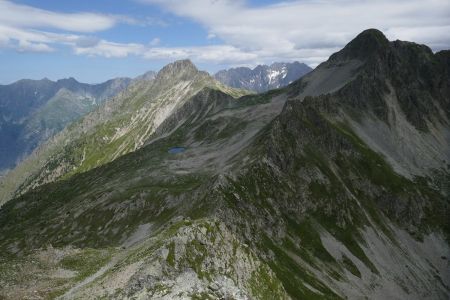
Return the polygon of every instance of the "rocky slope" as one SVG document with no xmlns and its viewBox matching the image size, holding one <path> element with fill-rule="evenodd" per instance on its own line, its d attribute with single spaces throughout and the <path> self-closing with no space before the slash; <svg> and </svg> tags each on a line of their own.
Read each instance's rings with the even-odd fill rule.
<svg viewBox="0 0 450 300">
<path fill-rule="evenodd" d="M 449 127 L 449 52 L 434 54 L 425 46 L 400 41 L 390 42 L 378 30 L 369 30 L 362 33 L 343 49 L 302 79 L 283 89 L 235 98 L 213 87 L 202 88 L 168 114 L 141 147 L 108 163 L 58 182 L 43 185 L 8 202 L 0 210 L 0 283 L 2 296 L 10 298 L 43 297 L 66 299 L 89 298 L 135 299 L 144 298 L 177 299 L 189 298 L 212 299 L 230 298 L 239 299 L 446 299 L 450 296 L 449 247 L 449 143 L 446 137 Z M 400 135 L 412 143 L 406 145 L 396 140 Z M 181 154 L 168 151 L 175 146 L 183 148 Z M 26 279 L 20 269 L 29 268 Z"/>
<path fill-rule="evenodd" d="M 226 70 L 221 70 L 214 75 L 214 78 L 226 85 L 237 88 L 245 89 L 257 92 L 264 92 L 269 90 L 283 87 L 300 78 L 311 71 L 312 69 L 305 64 L 297 62 L 291 63 L 274 63 L 269 66 L 267 65 L 259 65 L 253 69 L 245 67 L 233 68 Z"/>
<path fill-rule="evenodd" d="M 199 71 L 188 59 L 167 65 L 155 77 L 152 73 L 148 73 L 139 80 L 134 81 L 128 88 L 77 122 L 72 124 L 59 134 L 37 149 L 18 166 L 7 174 L 0 182 L 0 204 L 10 198 L 13 193 L 21 193 L 31 188 L 63 178 L 68 178 L 74 174 L 86 171 L 111 161 L 129 152 L 134 151 L 142 147 L 156 129 L 172 112 L 180 107 L 191 97 L 205 87 L 214 87 L 228 92 L 236 96 L 249 93 L 245 91 L 233 89 L 225 86 L 216 81 L 205 72 Z M 141 80 L 150 77 L 155 79 L 151 80 Z"/>
<path fill-rule="evenodd" d="M 55 81 L 54 82 L 47 79 L 39 80 L 21 80 L 12 84 L 0 86 L 0 141 L 0 170 L 11 168 L 19 161 L 28 155 L 38 146 L 60 131 L 67 125 L 76 120 L 128 86 L 131 80 L 127 78 L 119 78 L 95 85 L 80 83 L 72 78 Z"/>
</svg>

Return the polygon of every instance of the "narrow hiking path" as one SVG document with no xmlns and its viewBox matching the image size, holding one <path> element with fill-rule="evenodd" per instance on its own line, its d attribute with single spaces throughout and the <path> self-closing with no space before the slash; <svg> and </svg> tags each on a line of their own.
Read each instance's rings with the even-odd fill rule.
<svg viewBox="0 0 450 300">
<path fill-rule="evenodd" d="M 138 227 L 133 234 L 130 235 L 120 246 L 122 250 L 112 256 L 111 260 L 102 267 L 96 272 L 77 283 L 71 288 L 62 295 L 56 298 L 60 300 L 67 299 L 73 299 L 80 290 L 99 278 L 123 259 L 125 259 L 129 253 L 137 248 L 148 239 L 148 241 L 152 241 L 151 237 L 149 238 L 151 228 L 152 224 L 148 222 L 147 224 L 143 224 Z"/>
<path fill-rule="evenodd" d="M 77 292 L 82 288 L 86 286 L 104 274 L 123 258 L 126 256 L 126 251 L 123 251 L 112 257 L 110 261 L 93 274 L 87 277 L 81 281 L 77 283 L 71 288 L 62 295 L 56 298 L 57 299 L 61 300 L 66 299 L 73 299 Z"/>
</svg>

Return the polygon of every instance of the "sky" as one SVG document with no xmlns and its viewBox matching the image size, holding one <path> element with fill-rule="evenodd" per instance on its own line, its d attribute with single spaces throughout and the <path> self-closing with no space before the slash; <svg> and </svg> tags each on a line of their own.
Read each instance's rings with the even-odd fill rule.
<svg viewBox="0 0 450 300">
<path fill-rule="evenodd" d="M 201 69 L 212 73 L 221 69 L 239 66 L 254 67 L 259 64 L 278 62 L 300 61 L 314 67 L 340 49 L 360 32 L 369 28 L 378 28 L 391 40 L 406 40 L 428 45 L 434 51 L 450 48 L 450 0 L 261 0 L 29 0 L 0 0 L 0 84 L 7 84 L 23 78 L 40 79 L 45 77 L 54 80 L 62 78 L 73 77 L 82 82 L 97 83 L 116 77 L 134 77 L 150 70 L 158 70 L 166 64 L 175 60 L 189 58 Z"/>
</svg>

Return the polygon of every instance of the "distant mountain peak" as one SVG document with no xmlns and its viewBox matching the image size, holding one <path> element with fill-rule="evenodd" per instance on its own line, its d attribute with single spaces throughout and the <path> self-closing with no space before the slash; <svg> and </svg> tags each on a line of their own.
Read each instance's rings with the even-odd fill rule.
<svg viewBox="0 0 450 300">
<path fill-rule="evenodd" d="M 70 78 L 66 78 L 58 80 L 57 81 L 56 83 L 61 86 L 74 88 L 81 84 L 73 77 L 68 77 Z"/>
<path fill-rule="evenodd" d="M 68 77 L 70 78 L 59 79 L 58 82 L 79 82 L 73 77 Z"/>
<path fill-rule="evenodd" d="M 190 77 L 198 73 L 199 71 L 193 63 L 188 59 L 178 60 L 163 67 L 157 74 L 156 78 L 159 79 L 175 78 L 186 79 L 191 79 Z"/>
<path fill-rule="evenodd" d="M 149 80 L 153 80 L 156 76 L 156 72 L 152 71 L 147 71 L 147 72 L 141 75 L 136 77 L 135 80 L 144 80 L 148 81 Z"/>
<path fill-rule="evenodd" d="M 387 43 L 388 41 L 383 32 L 377 29 L 373 28 L 369 29 L 367 29 L 358 34 L 349 44 L 351 44 L 358 41 L 363 41 L 372 40 L 383 43 Z"/>
<path fill-rule="evenodd" d="M 173 62 L 173 63 L 168 64 L 167 66 L 175 66 L 183 68 L 192 68 L 197 69 L 195 65 L 194 65 L 190 59 L 181 59 L 183 60 L 178 60 Z"/>
<path fill-rule="evenodd" d="M 268 67 L 273 68 L 283 67 L 288 65 L 297 66 L 307 66 L 307 65 L 298 61 L 294 61 L 289 63 L 281 62 L 274 62 Z"/>
<path fill-rule="evenodd" d="M 189 70 L 198 71 L 198 70 L 194 64 L 188 59 L 183 59 L 185 60 L 178 60 L 168 64 L 161 69 L 158 73 L 173 72 L 184 70 Z"/>
<path fill-rule="evenodd" d="M 351 41 L 340 51 L 332 55 L 330 59 L 338 59 L 342 58 L 351 59 L 351 58 L 364 60 L 367 57 L 374 54 L 380 54 L 384 52 L 389 48 L 389 41 L 386 37 L 380 30 L 374 29 L 367 29 L 362 32 L 358 35 Z"/>
<path fill-rule="evenodd" d="M 305 64 L 296 61 L 291 63 L 277 62 L 272 63 L 270 66 L 266 65 L 259 65 L 252 69 L 245 67 L 232 68 L 227 70 L 222 70 L 216 73 L 214 78 L 226 85 L 236 88 L 240 88 L 260 92 L 283 87 L 300 78 L 312 70 L 310 67 Z"/>
</svg>

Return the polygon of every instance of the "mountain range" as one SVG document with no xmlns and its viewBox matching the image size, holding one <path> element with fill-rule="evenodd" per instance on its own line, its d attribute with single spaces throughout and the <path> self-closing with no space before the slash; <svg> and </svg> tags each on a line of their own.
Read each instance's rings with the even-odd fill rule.
<svg viewBox="0 0 450 300">
<path fill-rule="evenodd" d="M 219 71 L 214 75 L 215 79 L 226 85 L 231 87 L 249 90 L 257 92 L 262 92 L 283 87 L 300 78 L 310 72 L 312 69 L 305 64 L 297 62 L 289 63 L 277 63 L 279 62 L 269 65 L 259 65 L 253 69 L 245 67 L 234 68 Z"/>
<path fill-rule="evenodd" d="M 214 80 L 208 73 L 199 71 L 189 60 L 182 60 L 166 66 L 151 80 L 144 80 L 146 75 L 140 78 L 126 90 L 77 122 L 72 124 L 26 158 L 18 167 L 11 171 L 0 184 L 0 203 L 12 196 L 10 192 L 21 193 L 37 186 L 92 169 L 109 162 L 127 153 L 135 151 L 143 146 L 147 140 L 157 129 L 165 119 L 194 95 L 204 88 L 209 87 L 224 91 L 231 95 L 238 96 L 249 93 L 243 90 L 238 90 L 227 87 Z"/>
<path fill-rule="evenodd" d="M 150 81 L 133 84 L 48 140 L 1 180 L 0 189 L 3 205 L 0 209 L 0 296 L 9 299 L 37 298 L 80 299 L 377 299 L 449 299 L 450 273 L 448 266 L 450 234 L 450 51 L 433 52 L 426 46 L 404 41 L 390 41 L 378 30 L 370 29 L 361 33 L 342 49 L 305 76 L 284 87 L 258 94 L 226 86 L 185 60 L 167 65 Z"/>
<path fill-rule="evenodd" d="M 78 82 L 74 78 L 62 79 L 55 82 L 47 79 L 37 80 L 21 80 L 9 85 L 0 85 L 0 138 L 3 142 L 0 146 L 0 172 L 4 172 L 15 167 L 17 163 L 29 155 L 33 150 L 70 124 L 96 108 L 105 101 L 110 99 L 133 82 L 154 79 L 156 72 L 150 71 L 133 79 L 127 78 L 116 78 L 100 84 L 86 84 Z M 302 76 L 311 70 L 307 65 L 295 62 L 293 63 L 275 63 L 269 66 L 261 64 L 252 70 L 244 67 L 220 71 L 214 75 L 217 80 L 228 86 L 258 92 L 266 91 L 270 89 L 283 87 Z"/>
<path fill-rule="evenodd" d="M 128 78 L 118 78 L 94 85 L 80 83 L 73 78 L 67 78 L 55 82 L 47 79 L 37 80 L 21 80 L 9 85 L 0 85 L 0 141 L 0 171 L 14 167 L 16 163 L 28 155 L 38 146 L 68 125 L 127 87 L 132 80 Z"/>
</svg>

